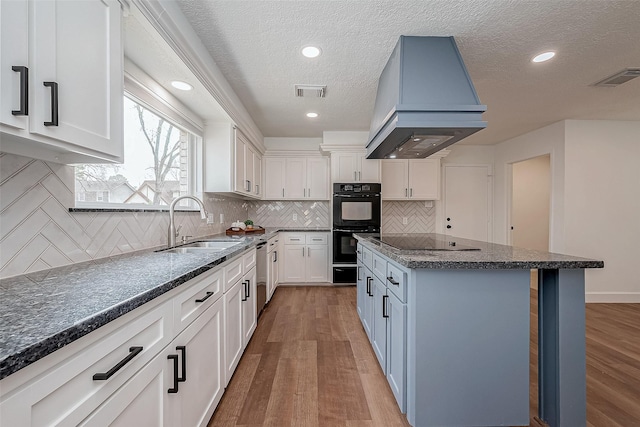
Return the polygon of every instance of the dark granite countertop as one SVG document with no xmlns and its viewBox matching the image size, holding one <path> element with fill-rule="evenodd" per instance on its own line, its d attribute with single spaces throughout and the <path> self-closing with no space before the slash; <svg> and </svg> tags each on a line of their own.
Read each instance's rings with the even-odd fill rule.
<svg viewBox="0 0 640 427">
<path fill-rule="evenodd" d="M 391 237 L 397 242 L 401 242 L 403 238 L 410 239 L 421 238 L 427 240 L 443 242 L 455 241 L 458 247 L 472 247 L 480 250 L 463 250 L 457 251 L 437 250 L 398 249 L 383 243 L 377 239 L 378 234 L 354 234 L 360 243 L 408 268 L 447 269 L 557 269 L 604 268 L 604 262 L 595 260 L 571 256 L 478 241 L 458 238 L 437 234 L 413 234 L 409 235 L 397 234 L 382 235 Z"/>
<path fill-rule="evenodd" d="M 136 308 L 237 255 L 261 241 L 265 241 L 280 231 L 295 231 L 330 232 L 329 228 L 267 228 L 265 234 L 234 237 L 241 243 L 224 251 L 183 254 L 167 252 L 154 252 L 164 247 L 158 247 L 37 272 L 0 280 L 0 294 L 2 298 L 0 306 L 0 380 Z M 229 239 L 233 237 L 220 234 L 193 239 L 191 243 L 207 239 Z"/>
</svg>

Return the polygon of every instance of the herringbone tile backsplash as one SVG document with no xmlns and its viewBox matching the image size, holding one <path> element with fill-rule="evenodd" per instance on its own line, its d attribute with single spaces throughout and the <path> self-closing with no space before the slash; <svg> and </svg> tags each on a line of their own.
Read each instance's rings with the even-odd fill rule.
<svg viewBox="0 0 640 427">
<path fill-rule="evenodd" d="M 425 207 L 425 202 L 403 201 L 383 201 L 382 206 L 382 222 L 381 229 L 382 233 L 435 233 L 435 207 Z M 407 217 L 407 225 L 403 224 L 403 218 Z"/>
<path fill-rule="evenodd" d="M 69 212 L 69 208 L 74 206 L 74 167 L 46 162 L 0 152 L 0 279 L 25 273 L 167 244 L 168 212 Z M 240 200 L 205 193 L 204 200 L 206 209 L 214 215 L 215 224 L 209 225 L 200 219 L 199 213 L 180 212 L 176 214 L 177 225 L 181 225 L 181 235 L 202 236 L 223 232 L 234 219 L 247 219 L 248 204 Z M 219 224 L 221 212 L 225 218 L 225 224 Z"/>
<path fill-rule="evenodd" d="M 277 201 L 257 201 L 251 203 L 249 209 L 249 217 L 253 220 L 255 224 L 266 227 L 323 227 L 330 228 L 329 202 L 323 201 L 295 201 L 291 202 Z"/>
</svg>

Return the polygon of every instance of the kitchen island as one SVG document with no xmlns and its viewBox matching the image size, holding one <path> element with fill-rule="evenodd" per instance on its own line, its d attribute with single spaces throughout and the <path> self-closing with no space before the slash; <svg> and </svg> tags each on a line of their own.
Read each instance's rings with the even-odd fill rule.
<svg viewBox="0 0 640 427">
<path fill-rule="evenodd" d="M 358 312 L 373 348 L 399 405 L 413 426 L 498 426 L 529 425 L 529 395 L 530 269 L 539 269 L 538 297 L 539 301 L 539 417 L 552 426 L 586 426 L 585 298 L 584 293 L 584 269 L 604 267 L 600 261 L 432 234 L 418 235 L 383 235 L 383 242 L 377 235 L 357 234 L 358 244 Z"/>
</svg>

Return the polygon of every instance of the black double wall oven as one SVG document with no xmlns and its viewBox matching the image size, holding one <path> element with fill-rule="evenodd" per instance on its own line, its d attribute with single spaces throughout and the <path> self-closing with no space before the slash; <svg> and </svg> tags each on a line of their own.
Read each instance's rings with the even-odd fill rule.
<svg viewBox="0 0 640 427">
<path fill-rule="evenodd" d="M 352 233 L 379 233 L 381 221 L 381 183 L 334 183 L 333 190 L 333 225 L 332 229 L 333 245 L 333 283 L 355 283 L 357 278 L 356 262 L 357 258 L 356 249 L 357 243 Z"/>
</svg>

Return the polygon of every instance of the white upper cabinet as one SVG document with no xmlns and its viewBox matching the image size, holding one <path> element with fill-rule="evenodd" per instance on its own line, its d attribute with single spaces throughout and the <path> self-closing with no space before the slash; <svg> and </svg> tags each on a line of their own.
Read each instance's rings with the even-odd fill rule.
<svg viewBox="0 0 640 427">
<path fill-rule="evenodd" d="M 87 162 L 121 162 L 123 157 L 123 62 L 121 4 L 116 0 L 86 1 L 52 1 L 19 0 L 0 2 L 0 30 L 1 34 L 0 75 L 2 87 L 0 121 L 4 151 L 62 163 Z"/>
<path fill-rule="evenodd" d="M 204 134 L 204 162 L 203 191 L 208 192 L 231 192 L 251 198 L 262 198 L 263 192 L 261 185 L 261 178 L 262 170 L 260 153 L 244 134 L 232 124 L 226 123 L 213 123 L 206 126 Z"/>
<path fill-rule="evenodd" d="M 333 152 L 331 155 L 331 166 L 332 182 L 338 182 L 342 183 L 357 182 L 377 183 L 380 182 L 380 160 L 374 160 L 366 159 L 366 154 L 362 152 Z"/>
<path fill-rule="evenodd" d="M 306 199 L 317 200 L 328 200 L 330 195 L 329 186 L 329 170 L 328 159 L 324 157 L 265 157 L 265 187 L 264 198 L 270 200 L 302 200 Z"/>
<path fill-rule="evenodd" d="M 382 200 L 438 200 L 440 197 L 440 158 L 436 159 L 394 160 L 382 160 Z"/>
</svg>

